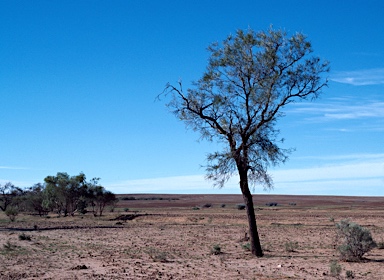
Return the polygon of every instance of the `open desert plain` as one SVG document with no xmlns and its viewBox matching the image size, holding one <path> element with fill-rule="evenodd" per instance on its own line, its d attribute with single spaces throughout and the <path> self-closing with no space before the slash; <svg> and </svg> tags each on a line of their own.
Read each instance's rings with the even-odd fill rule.
<svg viewBox="0 0 384 280">
<path fill-rule="evenodd" d="M 252 257 L 247 238 L 247 218 L 245 210 L 239 210 L 238 205 L 242 203 L 242 197 L 238 195 L 128 195 L 119 195 L 119 201 L 113 210 L 107 208 L 102 217 L 94 217 L 92 213 L 78 214 L 72 217 L 59 217 L 53 213 L 43 216 L 19 214 L 13 223 L 1 211 L 0 216 L 0 279 L 349 279 L 384 279 L 384 246 L 378 246 L 366 254 L 362 262 L 340 262 L 335 247 L 335 224 L 343 219 L 349 219 L 369 229 L 378 245 L 383 245 L 384 235 L 384 197 L 292 196 L 254 195 L 254 201 L 259 233 L 265 255 L 261 258 Z M 331 261 L 337 261 L 338 270 L 331 272 Z"/>
</svg>

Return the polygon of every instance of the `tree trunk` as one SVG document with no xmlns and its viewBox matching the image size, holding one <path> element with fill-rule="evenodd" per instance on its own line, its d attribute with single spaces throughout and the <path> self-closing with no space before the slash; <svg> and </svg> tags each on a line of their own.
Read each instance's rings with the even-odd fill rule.
<svg viewBox="0 0 384 280">
<path fill-rule="evenodd" d="M 257 228 L 253 202 L 252 195 L 249 189 L 248 182 L 248 177 L 246 171 L 245 174 L 240 174 L 240 186 L 243 196 L 244 202 L 246 206 L 249 227 L 250 241 L 251 250 L 252 254 L 258 257 L 262 257 L 263 255 Z"/>
</svg>

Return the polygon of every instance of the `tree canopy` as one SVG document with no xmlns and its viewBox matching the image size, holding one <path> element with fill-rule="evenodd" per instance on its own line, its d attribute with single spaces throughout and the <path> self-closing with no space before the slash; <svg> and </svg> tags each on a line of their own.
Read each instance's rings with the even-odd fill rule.
<svg viewBox="0 0 384 280">
<path fill-rule="evenodd" d="M 248 184 L 262 184 L 268 188 L 274 186 L 268 172 L 268 167 L 285 161 L 291 150 L 282 148 L 276 123 L 284 114 L 281 109 L 292 102 L 317 98 L 327 83 L 322 74 L 329 71 L 328 62 L 323 62 L 319 57 L 313 56 L 311 44 L 303 34 L 297 33 L 289 38 L 284 30 L 275 30 L 271 27 L 268 31 L 256 32 L 250 29 L 246 31 L 238 30 L 236 34 L 228 36 L 221 44 L 215 43 L 208 47 L 210 55 L 207 68 L 200 79 L 193 83 L 185 92 L 180 81 L 177 86 L 168 83 L 162 95 L 171 96 L 168 106 L 177 118 L 185 122 L 187 127 L 199 132 L 202 138 L 223 143 L 224 149 L 207 155 L 206 177 L 214 182 L 216 186 L 222 187 L 232 175 L 238 174 L 240 178 L 240 187 L 245 201 L 250 226 L 252 254 L 262 256 L 261 246 L 259 244 L 252 197 Z"/>
</svg>

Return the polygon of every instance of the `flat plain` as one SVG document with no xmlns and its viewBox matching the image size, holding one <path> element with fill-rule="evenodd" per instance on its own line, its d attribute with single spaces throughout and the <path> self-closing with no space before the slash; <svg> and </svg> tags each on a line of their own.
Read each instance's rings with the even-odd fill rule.
<svg viewBox="0 0 384 280">
<path fill-rule="evenodd" d="M 337 279 L 330 273 L 330 262 L 339 258 L 335 249 L 335 223 L 343 219 L 349 219 L 369 229 L 376 242 L 384 242 L 384 197 L 293 196 L 265 195 L 254 195 L 254 199 L 259 233 L 265 256 L 261 258 L 254 258 L 247 248 L 247 219 L 245 210 L 238 210 L 236 206 L 242 203 L 242 195 L 162 195 L 128 194 L 119 196 L 120 200 L 112 213 L 109 209 L 102 217 L 94 217 L 91 213 L 77 214 L 73 217 L 59 217 L 54 212 L 44 217 L 20 214 L 13 223 L 1 211 L 0 216 L 0 279 Z M 338 279 L 347 279 L 346 273 L 353 274 L 354 279 L 384 279 L 384 249 L 376 248 L 366 254 L 364 261 L 356 263 L 337 261 L 342 269 Z"/>
</svg>

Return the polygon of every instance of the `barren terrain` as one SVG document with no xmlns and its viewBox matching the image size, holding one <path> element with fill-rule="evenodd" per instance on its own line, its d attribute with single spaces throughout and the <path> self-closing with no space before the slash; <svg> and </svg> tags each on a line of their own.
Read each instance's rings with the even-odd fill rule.
<svg viewBox="0 0 384 280">
<path fill-rule="evenodd" d="M 369 229 L 377 242 L 384 242 L 384 197 L 282 196 L 256 195 L 254 199 L 259 232 L 265 256 L 261 258 L 254 258 L 247 249 L 247 220 L 245 211 L 236 209 L 237 204 L 243 203 L 240 195 L 120 195 L 121 199 L 113 212 L 108 211 L 101 217 L 95 217 L 90 213 L 68 217 L 59 217 L 51 212 L 48 217 L 19 214 L 15 222 L 10 222 L 4 213 L 0 212 L 0 279 L 336 279 L 330 272 L 330 261 L 338 259 L 334 246 L 335 230 L 334 223 L 347 218 Z M 342 269 L 339 277 L 346 280 L 346 271 L 351 271 L 356 279 L 384 279 L 384 249 L 375 248 L 365 256 L 365 261 L 358 263 L 338 262 Z M 292 251 L 286 250 L 287 244 L 295 245 Z M 30 237 L 31 240 L 20 240 L 21 236 Z M 277 206 L 267 206 L 268 203 L 277 203 Z M 213 250 L 217 252 L 220 247 L 220 254 L 212 254 Z"/>
</svg>

